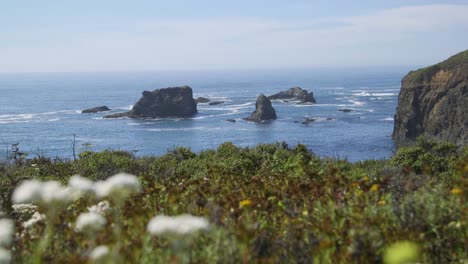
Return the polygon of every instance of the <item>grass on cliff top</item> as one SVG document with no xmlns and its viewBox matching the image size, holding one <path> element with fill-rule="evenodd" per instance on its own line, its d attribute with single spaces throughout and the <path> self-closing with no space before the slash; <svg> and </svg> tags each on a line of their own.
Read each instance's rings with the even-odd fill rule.
<svg viewBox="0 0 468 264">
<path fill-rule="evenodd" d="M 410 71 L 406 78 L 410 79 L 413 81 L 419 82 L 424 81 L 422 82 L 430 81 L 433 75 L 437 73 L 440 69 L 449 70 L 458 65 L 463 64 L 468 64 L 468 50 L 459 53 L 452 56 L 446 60 L 431 66 L 420 69 L 414 71 Z"/>
<path fill-rule="evenodd" d="M 409 260 L 422 263 L 466 263 L 468 231 L 466 193 L 468 170 L 468 149 L 461 150 L 452 144 L 421 140 L 414 146 L 402 148 L 389 160 L 373 160 L 351 163 L 345 160 L 321 159 L 301 145 L 290 147 L 284 143 L 261 145 L 250 148 L 240 148 L 228 142 L 213 150 L 207 150 L 196 154 L 186 148 L 176 148 L 159 157 L 136 158 L 130 153 L 120 151 L 82 152 L 78 161 L 61 161 L 40 157 L 29 160 L 19 160 L 14 164 L 0 166 L 0 185 L 4 210 L 8 217 L 15 220 L 16 234 L 11 249 L 14 263 L 31 263 L 34 252 L 43 235 L 45 224 L 40 222 L 31 228 L 25 228 L 22 224 L 30 218 L 11 210 L 11 192 L 23 179 L 58 180 L 66 184 L 70 176 L 79 174 L 93 180 L 102 180 L 118 172 L 125 172 L 137 175 L 143 186 L 142 192 L 127 200 L 122 208 L 106 217 L 108 223 L 103 231 L 96 232 L 92 238 L 75 232 L 73 226 L 78 215 L 96 202 L 81 199 L 59 212 L 59 220 L 53 223 L 55 233 L 41 260 L 45 263 L 87 263 L 90 250 L 97 245 L 120 245 L 119 255 L 122 263 L 401 263 Z M 151 237 L 146 230 L 147 222 L 155 215 L 177 215 L 186 213 L 206 218 L 212 226 L 211 230 L 186 237 Z M 122 219 L 122 231 L 117 235 L 112 229 L 115 212 Z"/>
</svg>

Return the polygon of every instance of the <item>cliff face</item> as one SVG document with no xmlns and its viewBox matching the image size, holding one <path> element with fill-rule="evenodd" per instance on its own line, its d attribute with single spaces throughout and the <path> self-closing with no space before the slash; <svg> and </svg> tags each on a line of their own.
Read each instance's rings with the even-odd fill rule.
<svg viewBox="0 0 468 264">
<path fill-rule="evenodd" d="M 426 68 L 411 72 L 403 78 L 395 118 L 394 128 L 392 137 L 398 142 L 413 139 L 421 135 L 438 140 L 446 140 L 460 144 L 464 144 L 468 143 L 468 131 L 467 133 L 468 122 L 468 50 L 451 57 L 447 60 L 432 66 Z"/>
</svg>

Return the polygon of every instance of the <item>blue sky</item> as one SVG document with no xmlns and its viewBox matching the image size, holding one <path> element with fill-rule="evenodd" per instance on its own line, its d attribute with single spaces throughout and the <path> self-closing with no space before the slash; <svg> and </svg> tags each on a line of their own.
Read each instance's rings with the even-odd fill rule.
<svg viewBox="0 0 468 264">
<path fill-rule="evenodd" d="M 326 1 L 284 0 L 226 1 L 204 0 L 192 1 L 106 0 L 56 1 L 4 0 L 0 4 L 0 72 L 59 71 L 121 71 L 199 69 L 242 69 L 389 66 L 428 65 L 444 59 L 450 55 L 468 48 L 468 1 L 394 0 Z"/>
</svg>

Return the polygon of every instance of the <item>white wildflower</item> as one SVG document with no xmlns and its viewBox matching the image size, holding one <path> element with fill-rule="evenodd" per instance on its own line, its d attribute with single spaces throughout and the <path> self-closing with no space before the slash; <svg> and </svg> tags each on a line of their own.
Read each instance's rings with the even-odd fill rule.
<svg viewBox="0 0 468 264">
<path fill-rule="evenodd" d="M 109 256 L 110 252 L 109 248 L 106 246 L 105 245 L 101 245 L 101 246 L 96 247 L 90 254 L 89 258 L 94 262 L 100 262 L 104 260 Z"/>
<path fill-rule="evenodd" d="M 90 213 L 83 213 L 79 215 L 75 224 L 75 230 L 79 232 L 90 232 L 97 231 L 101 229 L 105 226 L 106 222 L 106 219 L 101 215 L 97 213 L 92 212 Z"/>
<path fill-rule="evenodd" d="M 10 251 L 0 247 L 0 264 L 7 264 L 11 263 L 12 258 L 11 253 Z"/>
<path fill-rule="evenodd" d="M 168 233 L 173 234 L 179 234 L 183 235 L 192 233 L 201 230 L 205 230 L 209 229 L 209 222 L 204 218 L 186 214 L 173 217 L 163 215 L 157 216 L 151 219 L 147 227 L 148 232 L 153 235 L 160 235 Z"/>
<path fill-rule="evenodd" d="M 46 218 L 46 216 L 45 215 L 38 212 L 35 212 L 30 219 L 22 223 L 22 226 L 27 229 L 29 229 L 33 227 L 37 224 L 44 221 Z"/>
<path fill-rule="evenodd" d="M 42 184 L 42 187 L 41 202 L 47 205 L 56 204 L 64 204 L 70 201 L 72 198 L 71 194 L 70 189 L 62 185 L 57 181 L 47 181 Z"/>
<path fill-rule="evenodd" d="M 110 177 L 104 181 L 97 182 L 95 186 L 96 188 L 96 192 L 99 197 L 110 197 L 114 199 L 124 199 L 130 195 L 131 193 L 135 193 L 140 191 L 141 187 L 140 183 L 137 177 L 133 175 L 124 173 L 120 173 Z"/>
<path fill-rule="evenodd" d="M 37 206 L 33 204 L 27 203 L 19 203 L 21 204 L 16 204 L 12 205 L 13 210 L 18 214 L 23 215 L 30 215 L 35 214 L 33 213 L 37 211 Z"/>
<path fill-rule="evenodd" d="M 95 193 L 94 182 L 91 180 L 87 178 L 83 177 L 79 175 L 75 175 L 70 178 L 68 185 L 70 187 L 81 195 L 94 195 Z"/>
<path fill-rule="evenodd" d="M 11 244 L 14 232 L 14 222 L 8 219 L 0 219 L 0 247 L 5 247 L 10 245 Z"/>
<path fill-rule="evenodd" d="M 13 194 L 12 198 L 13 202 L 17 204 L 26 203 L 37 203 L 41 200 L 42 188 L 42 184 L 40 181 L 34 180 L 26 180 L 28 181 L 24 181 L 21 185 L 16 188 Z"/>
<path fill-rule="evenodd" d="M 97 204 L 90 207 L 88 207 L 88 211 L 91 212 L 97 213 L 103 215 L 105 215 L 108 210 L 109 212 L 110 208 L 110 204 L 108 201 L 104 200 L 105 201 L 102 201 Z"/>
<path fill-rule="evenodd" d="M 12 199 L 15 204 L 27 203 L 31 203 L 36 204 L 47 206 L 56 206 L 60 204 L 64 204 L 72 200 L 73 196 L 71 194 L 70 189 L 62 185 L 57 181 L 52 181 L 42 182 L 35 180 L 27 180 L 18 187 L 14 191 Z"/>
</svg>

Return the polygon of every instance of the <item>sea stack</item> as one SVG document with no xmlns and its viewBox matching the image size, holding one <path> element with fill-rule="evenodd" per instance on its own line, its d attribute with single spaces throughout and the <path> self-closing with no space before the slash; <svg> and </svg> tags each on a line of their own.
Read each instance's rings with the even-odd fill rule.
<svg viewBox="0 0 468 264">
<path fill-rule="evenodd" d="M 280 92 L 276 94 L 269 96 L 268 99 L 273 100 L 294 100 L 299 101 L 299 104 L 313 103 L 317 103 L 313 95 L 313 91 L 309 93 L 307 90 L 300 88 L 302 87 L 294 87 L 284 91 Z"/>
<path fill-rule="evenodd" d="M 153 118 L 176 117 L 190 117 L 197 113 L 197 104 L 193 97 L 192 89 L 188 86 L 181 87 L 172 87 L 159 89 L 152 91 L 145 91 L 141 94 L 143 95 L 133 107 L 131 111 L 125 113 L 121 113 L 105 116 L 105 118 L 116 118 L 120 117 L 141 118 Z"/>
<path fill-rule="evenodd" d="M 467 134 L 468 122 L 468 50 L 467 50 L 449 58 L 449 59 L 435 65 L 415 71 L 411 72 L 403 78 L 400 92 L 398 100 L 398 105 L 394 120 L 394 128 L 392 136 L 397 142 L 412 140 L 419 136 L 424 136 L 428 138 L 439 140 L 449 141 L 460 144 L 466 144 L 468 140 Z"/>
<path fill-rule="evenodd" d="M 271 102 L 264 94 L 260 94 L 257 99 L 256 102 L 256 109 L 249 117 L 243 118 L 248 121 L 259 122 L 264 121 L 273 120 L 277 119 L 276 112 L 274 108 L 272 106 Z"/>
</svg>

